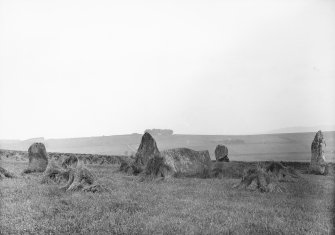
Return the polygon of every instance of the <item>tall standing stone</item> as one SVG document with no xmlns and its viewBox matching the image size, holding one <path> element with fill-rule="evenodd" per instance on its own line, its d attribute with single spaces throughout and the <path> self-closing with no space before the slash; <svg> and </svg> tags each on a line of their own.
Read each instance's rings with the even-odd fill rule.
<svg viewBox="0 0 335 235">
<path fill-rule="evenodd" d="M 34 143 L 29 147 L 28 151 L 28 155 L 29 161 L 28 169 L 25 170 L 26 173 L 33 172 L 44 172 L 48 164 L 48 157 L 45 146 L 43 143 Z"/>
<path fill-rule="evenodd" d="M 222 145 L 217 145 L 216 149 L 215 150 L 215 156 L 217 161 L 225 162 L 229 162 L 228 153 L 228 148 L 226 146 Z"/>
<path fill-rule="evenodd" d="M 160 153 L 157 147 L 156 141 L 154 139 L 147 131 L 142 137 L 142 139 L 139 147 L 135 156 L 135 160 L 133 164 L 133 168 L 135 172 L 135 173 L 139 173 L 143 171 L 145 168 L 150 159 L 152 159 L 156 156 L 160 156 Z"/>
<path fill-rule="evenodd" d="M 327 170 L 327 164 L 325 160 L 324 151 L 326 144 L 323 134 L 320 129 L 316 134 L 312 143 L 311 148 L 311 156 L 310 171 L 317 174 L 325 174 Z"/>
</svg>

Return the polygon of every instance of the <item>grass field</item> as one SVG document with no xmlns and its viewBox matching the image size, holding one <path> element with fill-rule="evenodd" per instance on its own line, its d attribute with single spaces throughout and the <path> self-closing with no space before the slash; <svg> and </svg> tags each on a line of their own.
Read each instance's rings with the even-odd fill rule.
<svg viewBox="0 0 335 235">
<path fill-rule="evenodd" d="M 148 181 L 140 182 L 138 177 L 127 175 L 118 171 L 118 165 L 88 165 L 102 184 L 109 188 L 109 192 L 105 192 L 97 194 L 80 192 L 71 193 L 62 191 L 55 185 L 40 184 L 42 173 L 37 173 L 21 176 L 20 174 L 27 165 L 27 161 L 18 161 L 13 158 L 1 158 L 1 166 L 16 174 L 18 178 L 0 180 L 1 197 L 0 234 L 331 234 L 334 220 L 334 175 L 322 176 L 304 174 L 298 182 L 284 183 L 288 191 L 280 193 L 264 193 L 252 191 L 233 189 L 232 185 L 239 182 L 239 178 L 227 176 L 221 179 L 215 178 L 208 179 L 196 178 L 174 178 L 163 181 Z M 234 167 L 237 163 L 231 162 L 229 166 Z M 297 164 L 300 168 L 305 166 Z"/>
</svg>

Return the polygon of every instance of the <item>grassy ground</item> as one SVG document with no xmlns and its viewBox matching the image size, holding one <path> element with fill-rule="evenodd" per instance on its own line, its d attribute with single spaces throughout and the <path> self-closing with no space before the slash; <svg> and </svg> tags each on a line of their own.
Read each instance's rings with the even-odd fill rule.
<svg viewBox="0 0 335 235">
<path fill-rule="evenodd" d="M 233 189 L 232 185 L 239 182 L 239 179 L 227 177 L 221 179 L 175 178 L 165 181 L 148 181 L 140 182 L 138 177 L 126 175 L 118 171 L 118 165 L 91 165 L 87 166 L 98 176 L 101 183 L 108 187 L 111 191 L 97 194 L 79 192 L 69 193 L 59 190 L 57 185 L 40 185 L 41 174 L 19 175 L 27 165 L 26 161 L 4 158 L 0 162 L 1 166 L 16 174 L 18 178 L 0 180 L 1 199 L 0 230 L 2 234 L 331 234 L 334 215 L 334 175 L 320 176 L 303 174 L 303 179 L 295 183 L 285 183 L 289 191 L 281 193 L 262 193 Z"/>
</svg>

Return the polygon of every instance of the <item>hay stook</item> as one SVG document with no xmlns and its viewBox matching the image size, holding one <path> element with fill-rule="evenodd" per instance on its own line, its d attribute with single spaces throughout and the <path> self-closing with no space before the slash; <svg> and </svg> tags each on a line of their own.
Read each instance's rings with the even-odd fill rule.
<svg viewBox="0 0 335 235">
<path fill-rule="evenodd" d="M 108 189 L 100 184 L 98 184 L 95 175 L 87 168 L 81 163 L 77 164 L 73 167 L 73 166 L 65 164 L 66 168 L 65 168 L 58 164 L 54 161 L 50 161 L 48 166 L 46 170 L 43 175 L 41 183 L 56 183 L 62 185 L 64 185 L 59 188 L 66 191 L 75 191 L 94 192 L 92 193 L 99 192 L 108 191 Z M 76 162 L 73 158 L 74 162 Z M 69 163 L 69 161 L 66 162 Z"/>
<path fill-rule="evenodd" d="M 12 173 L 1 167 L 0 168 L 0 180 L 4 178 L 16 178 L 16 176 Z"/>
<path fill-rule="evenodd" d="M 294 169 L 284 166 L 280 163 L 276 162 L 273 162 L 266 166 L 259 164 L 255 167 L 251 168 L 247 168 L 243 171 L 243 175 L 240 183 L 232 187 L 242 189 L 246 189 L 254 191 L 257 190 L 261 192 L 285 192 L 285 185 L 281 184 L 281 182 L 293 182 L 297 180 L 300 176 Z"/>
</svg>

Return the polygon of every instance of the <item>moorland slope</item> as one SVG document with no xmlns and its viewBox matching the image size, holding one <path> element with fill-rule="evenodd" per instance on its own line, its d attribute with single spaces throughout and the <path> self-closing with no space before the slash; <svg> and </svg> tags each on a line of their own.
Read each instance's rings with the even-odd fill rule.
<svg viewBox="0 0 335 235">
<path fill-rule="evenodd" d="M 160 150 L 184 147 L 196 150 L 209 150 L 212 159 L 215 159 L 214 154 L 215 147 L 219 144 L 223 144 L 227 146 L 229 150 L 229 159 L 236 161 L 263 161 L 267 160 L 284 161 L 310 161 L 310 147 L 315 135 L 314 131 L 307 133 L 266 134 L 262 135 L 187 135 L 177 134 L 165 136 L 154 136 Z M 49 152 L 81 153 L 115 155 L 129 155 L 137 151 L 141 138 L 141 134 L 133 134 L 129 135 L 121 135 L 94 137 L 75 138 L 63 139 L 46 139 L 43 141 Z M 0 149 L 23 150 L 25 152 L 35 139 L 23 141 L 0 141 Z M 324 132 L 327 145 L 325 152 L 328 161 L 335 161 L 335 131 Z"/>
</svg>

